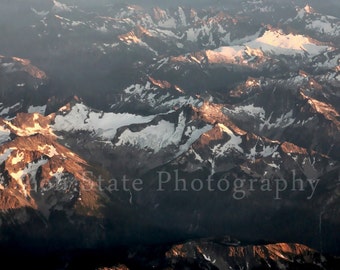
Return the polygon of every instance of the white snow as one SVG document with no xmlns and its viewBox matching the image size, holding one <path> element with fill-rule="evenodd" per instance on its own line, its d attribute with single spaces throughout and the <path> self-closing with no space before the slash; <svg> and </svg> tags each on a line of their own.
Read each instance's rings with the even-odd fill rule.
<svg viewBox="0 0 340 270">
<path fill-rule="evenodd" d="M 340 34 L 340 25 L 339 23 L 335 23 L 329 22 L 325 16 L 323 16 L 319 19 L 310 20 L 308 24 L 306 26 L 307 29 L 309 29 L 317 31 L 323 34 L 326 34 L 330 36 L 339 36 Z"/>
<path fill-rule="evenodd" d="M 122 145 L 129 144 L 137 146 L 141 148 L 148 148 L 154 150 L 154 152 L 158 152 L 162 149 L 172 144 L 178 145 L 181 140 L 185 127 L 185 122 L 186 120 L 182 112 L 178 120 L 178 125 L 176 128 L 175 124 L 164 120 L 159 121 L 156 125 L 151 125 L 138 132 L 133 132 L 128 129 L 123 132 L 119 138 L 117 146 Z"/>
<path fill-rule="evenodd" d="M 6 70 L 3 70 L 7 73 L 15 72 L 17 70 L 13 67 L 15 67 L 15 64 L 13 63 L 2 63 L 1 66 L 2 67 Z"/>
<path fill-rule="evenodd" d="M 187 24 L 186 16 L 183 9 L 180 7 L 179 6 L 178 11 L 179 17 L 181 21 L 181 24 L 184 26 L 188 25 Z"/>
<path fill-rule="evenodd" d="M 212 126 L 210 125 L 206 125 L 200 129 L 194 128 L 188 129 L 185 134 L 188 136 L 189 136 L 189 138 L 186 143 L 180 146 L 180 149 L 176 156 L 179 156 L 188 150 L 195 141 L 199 139 L 202 134 L 212 129 Z M 196 158 L 198 158 L 198 155 L 195 153 Z"/>
<path fill-rule="evenodd" d="M 227 109 L 227 110 L 237 114 L 246 113 L 244 114 L 250 115 L 258 119 L 265 119 L 265 112 L 264 108 L 260 107 L 256 107 L 252 104 L 248 105 L 240 106 L 236 107 L 232 110 Z"/>
<path fill-rule="evenodd" d="M 158 22 L 158 24 L 159 26 L 164 28 L 171 29 L 176 28 L 176 22 L 175 18 L 171 17 L 166 20 Z"/>
<path fill-rule="evenodd" d="M 250 159 L 254 160 L 257 158 L 262 157 L 266 157 L 273 156 L 276 152 L 279 146 L 277 145 L 272 146 L 268 145 L 264 145 L 263 144 L 261 152 L 256 150 L 257 146 L 257 143 L 255 146 L 250 149 L 250 153 L 246 155 L 248 159 Z"/>
<path fill-rule="evenodd" d="M 49 175 L 55 178 L 57 182 L 53 185 L 58 190 L 62 190 L 66 191 L 65 188 L 65 182 L 63 182 L 63 178 L 65 175 L 64 170 L 66 170 L 62 166 L 58 168 L 56 172 L 54 172 L 50 171 Z M 48 185 L 44 187 L 42 189 L 43 192 L 51 189 L 51 186 Z"/>
<path fill-rule="evenodd" d="M 308 38 L 301 35 L 297 35 L 289 34 L 287 35 L 280 31 L 273 31 L 267 30 L 262 36 L 256 39 L 245 44 L 247 46 L 254 48 L 260 49 L 263 51 L 270 53 L 289 55 L 302 54 L 300 53 L 306 52 L 312 55 L 316 55 L 328 50 L 330 48 L 327 46 L 317 45 L 311 42 Z"/>
<path fill-rule="evenodd" d="M 134 44 L 136 44 L 140 46 L 145 48 L 153 53 L 157 56 L 158 56 L 158 52 L 151 48 L 147 43 L 143 41 L 139 38 L 133 33 L 128 34 L 130 35 L 120 36 L 119 40 L 120 39 L 123 42 L 129 45 Z"/>
<path fill-rule="evenodd" d="M 82 130 L 92 132 L 96 135 L 104 139 L 113 139 L 116 134 L 117 129 L 121 127 L 126 126 L 133 124 L 146 123 L 151 121 L 155 116 L 142 116 L 131 114 L 125 113 L 121 114 L 111 113 L 102 113 L 93 111 L 80 102 L 72 107 L 71 111 L 64 115 L 60 115 L 56 116 L 54 125 L 50 127 L 54 130 L 63 131 L 80 131 Z"/>
<path fill-rule="evenodd" d="M 7 115 L 9 112 L 17 107 L 18 107 L 22 104 L 19 103 L 17 103 L 11 106 L 6 108 L 2 108 L 2 110 L 0 112 L 0 116 Z"/>
<path fill-rule="evenodd" d="M 99 31 L 103 33 L 107 33 L 108 31 L 108 30 L 105 24 L 103 24 L 103 25 L 99 27 L 99 26 L 95 29 L 98 31 Z"/>
<path fill-rule="evenodd" d="M 37 171 L 39 167 L 47 163 L 47 160 L 43 159 L 41 159 L 35 162 L 29 163 L 28 163 L 24 169 L 19 171 L 15 173 L 14 172 L 10 172 L 10 176 L 17 181 L 17 182 L 22 189 L 23 192 L 26 197 L 27 195 L 27 193 L 25 184 L 23 182 L 23 178 L 27 175 L 29 175 L 31 180 L 32 179 L 35 180 Z"/>
<path fill-rule="evenodd" d="M 28 109 L 28 111 L 26 112 L 31 113 L 38 113 L 42 115 L 44 115 L 46 110 L 47 105 L 46 107 L 46 105 L 40 106 L 35 106 L 31 105 Z"/>
<path fill-rule="evenodd" d="M 195 141 L 205 132 L 211 129 L 211 125 L 207 125 L 200 129 L 192 128 L 190 127 L 186 128 L 186 121 L 183 112 L 179 115 L 177 126 L 173 123 L 163 120 L 154 125 L 148 126 L 142 130 L 137 132 L 133 132 L 128 129 L 123 132 L 120 136 L 118 141 L 117 146 L 124 145 L 131 145 L 136 146 L 142 149 L 151 149 L 156 153 L 165 148 L 171 145 L 179 145 L 179 151 L 176 156 L 178 156 L 188 150 L 191 145 Z M 183 144 L 180 144 L 184 134 L 189 137 L 187 141 Z"/>
<path fill-rule="evenodd" d="M 16 150 L 16 148 L 10 148 L 6 149 L 3 153 L 0 154 L 0 164 L 1 164 L 8 159 L 8 158 L 11 154 L 13 150 Z"/>
<path fill-rule="evenodd" d="M 35 122 L 34 121 L 34 126 L 28 126 L 26 125 L 22 128 L 14 125 L 9 121 L 4 121 L 9 127 L 17 133 L 17 135 L 22 136 L 30 136 L 38 133 L 48 135 L 53 135 L 49 127 L 42 127 L 39 123 Z M 39 119 L 39 114 L 35 113 L 33 115 L 33 120 L 35 120 Z"/>
<path fill-rule="evenodd" d="M 44 17 L 48 15 L 49 13 L 49 11 L 43 11 L 45 10 L 39 11 L 38 11 L 32 7 L 31 6 L 31 10 L 37 15 L 41 17 Z"/>
<path fill-rule="evenodd" d="M 262 29 L 259 30 L 255 33 L 252 35 L 246 36 L 242 38 L 236 39 L 233 40 L 229 42 L 231 46 L 232 45 L 233 46 L 237 45 L 241 45 L 247 42 L 249 42 L 256 39 L 257 38 L 261 35 Z"/>
<path fill-rule="evenodd" d="M 268 119 L 267 119 L 262 123 L 260 125 L 260 130 L 262 130 L 265 126 L 267 129 L 278 128 L 283 128 L 287 127 L 291 125 L 295 122 L 295 118 L 291 118 L 293 117 L 293 112 L 292 110 L 284 114 L 283 114 L 273 122 L 271 122 L 272 114 L 270 115 Z"/>
<path fill-rule="evenodd" d="M 53 0 L 54 7 L 53 5 L 52 10 L 55 12 L 72 12 L 71 7 L 67 6 L 67 5 L 62 3 L 55 0 Z"/>
<path fill-rule="evenodd" d="M 53 145 L 46 145 L 40 146 L 39 144 L 38 149 L 38 151 L 40 151 L 46 155 L 51 158 L 52 157 L 56 155 L 60 155 L 59 154 L 56 149 Z"/>
<path fill-rule="evenodd" d="M 244 49 L 244 46 L 235 46 L 233 47 L 221 47 L 213 51 L 207 51 L 207 55 L 210 61 L 217 62 L 221 62 L 233 60 L 237 57 L 242 57 Z"/>
<path fill-rule="evenodd" d="M 299 10 L 296 17 L 293 20 L 291 19 L 286 22 L 290 22 L 294 20 L 304 21 L 302 22 L 306 25 L 306 29 L 313 30 L 323 34 L 336 37 L 339 36 L 340 32 L 340 26 L 338 18 L 331 16 L 327 15 L 323 15 L 319 13 L 316 13 L 311 6 L 308 5 L 304 8 Z"/>
<path fill-rule="evenodd" d="M 207 255 L 206 256 L 203 252 L 202 254 L 205 260 L 211 262 L 213 265 L 216 261 L 216 259 L 212 260 L 214 259 L 211 259 L 211 257 Z"/>
<path fill-rule="evenodd" d="M 207 44 L 203 44 L 206 46 L 210 46 L 215 45 L 215 42 L 213 40 L 213 34 L 212 30 L 213 26 L 210 24 L 205 24 L 198 28 L 189 28 L 186 32 L 187 40 L 195 43 L 196 42 L 199 40 L 199 37 L 207 37 L 209 38 Z"/>
<path fill-rule="evenodd" d="M 200 34 L 200 30 L 198 29 L 191 28 L 187 30 L 187 40 L 193 42 L 197 42 L 199 34 Z"/>
<path fill-rule="evenodd" d="M 76 27 L 81 25 L 85 25 L 85 23 L 81 21 L 72 21 L 71 25 L 72 27 Z"/>
<path fill-rule="evenodd" d="M 231 137 L 227 142 L 223 144 L 219 144 L 215 146 L 214 147 L 212 150 L 215 157 L 219 157 L 224 155 L 232 150 L 235 150 L 241 153 L 243 153 L 243 149 L 240 146 L 241 142 L 242 144 L 242 139 L 241 137 L 234 134 L 229 128 L 222 124 L 218 124 L 218 126 L 221 130 L 222 131 L 226 133 Z"/>
<path fill-rule="evenodd" d="M 251 61 L 256 57 L 263 57 L 265 52 L 267 54 L 286 55 L 290 55 L 292 56 L 298 54 L 303 55 L 307 54 L 313 56 L 329 51 L 334 50 L 330 46 L 318 45 L 314 43 L 308 38 L 301 35 L 285 34 L 279 30 L 275 31 L 267 30 L 262 36 L 258 37 L 253 40 L 240 45 L 230 46 L 223 46 L 214 50 L 207 50 L 206 54 L 210 63 L 240 63 L 245 64 Z M 253 36 L 256 37 L 257 33 Z"/>
<path fill-rule="evenodd" d="M 64 167 L 59 167 L 56 172 L 50 171 L 49 174 L 51 176 L 55 176 L 57 174 L 62 174 L 64 171 Z"/>
<path fill-rule="evenodd" d="M 195 160 L 197 160 L 199 162 L 203 163 L 204 161 L 202 157 L 194 150 L 191 148 L 189 151 L 190 154 L 194 154 L 195 158 Z"/>
<path fill-rule="evenodd" d="M 17 150 L 16 156 L 12 158 L 11 162 L 13 166 L 14 165 L 15 165 L 23 161 L 24 156 L 24 152 L 18 151 Z"/>
<path fill-rule="evenodd" d="M 0 125 L 0 144 L 4 144 L 2 143 L 9 141 L 10 139 L 10 131 L 4 127 Z"/>
<path fill-rule="evenodd" d="M 133 132 L 129 130 L 124 131 L 119 138 L 119 142 L 116 144 L 117 146 L 124 145 L 133 145 L 137 146 L 141 148 L 148 148 L 153 150 L 158 153 L 161 149 L 166 147 L 179 141 L 181 137 L 180 134 L 176 133 L 176 129 L 174 124 L 166 121 L 162 120 L 156 125 L 149 126 L 139 132 Z"/>
</svg>

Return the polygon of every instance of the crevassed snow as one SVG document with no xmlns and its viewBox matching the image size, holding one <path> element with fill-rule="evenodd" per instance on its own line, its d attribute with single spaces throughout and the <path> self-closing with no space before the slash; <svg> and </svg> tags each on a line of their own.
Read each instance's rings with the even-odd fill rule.
<svg viewBox="0 0 340 270">
<path fill-rule="evenodd" d="M 2 126 L 0 126 L 0 144 L 1 144 L 10 140 L 10 131 Z"/>
<path fill-rule="evenodd" d="M 71 111 L 64 115 L 60 115 L 56 116 L 54 125 L 50 127 L 54 130 L 61 131 L 81 131 L 81 130 L 93 132 L 98 136 L 104 139 L 113 139 L 116 134 L 117 129 L 121 127 L 133 124 L 146 123 L 151 121 L 155 116 L 142 116 L 131 114 L 125 113 L 121 114 L 111 113 L 103 113 L 92 111 L 82 103 L 78 103 L 72 107 Z"/>
</svg>

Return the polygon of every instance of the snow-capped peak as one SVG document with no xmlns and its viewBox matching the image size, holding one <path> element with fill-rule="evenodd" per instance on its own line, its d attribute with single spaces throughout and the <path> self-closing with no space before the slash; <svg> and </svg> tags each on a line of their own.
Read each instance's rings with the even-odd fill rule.
<svg viewBox="0 0 340 270">
<path fill-rule="evenodd" d="M 279 30 L 267 30 L 262 36 L 246 44 L 253 48 L 259 48 L 265 51 L 271 52 L 272 51 L 276 53 L 283 54 L 293 54 L 305 52 L 312 55 L 316 55 L 327 50 L 329 48 L 326 46 L 321 46 L 314 43 L 308 38 L 302 35 L 286 34 Z"/>
</svg>

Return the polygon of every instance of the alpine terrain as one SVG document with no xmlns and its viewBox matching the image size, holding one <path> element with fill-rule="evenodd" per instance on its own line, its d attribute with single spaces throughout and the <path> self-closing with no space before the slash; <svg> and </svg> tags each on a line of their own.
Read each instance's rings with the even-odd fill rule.
<svg viewBox="0 0 340 270">
<path fill-rule="evenodd" d="M 340 269 L 340 5 L 338 1 L 270 0 L 180 1 L 52 0 L 0 1 L 0 258 L 14 269 L 22 266 L 40 269 Z"/>
</svg>

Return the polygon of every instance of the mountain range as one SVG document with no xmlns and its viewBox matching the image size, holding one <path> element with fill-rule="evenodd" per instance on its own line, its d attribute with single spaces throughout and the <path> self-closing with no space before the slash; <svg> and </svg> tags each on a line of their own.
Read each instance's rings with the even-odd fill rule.
<svg viewBox="0 0 340 270">
<path fill-rule="evenodd" d="M 95 4 L 84 1 L 51 1 L 31 0 L 19 5 L 14 1 L 2 1 L 0 13 L 0 178 L 0 246 L 5 258 L 15 265 L 18 254 L 33 267 L 47 269 L 335 269 L 339 266 L 340 140 L 340 38 L 339 5 L 329 0 L 327 9 L 314 1 L 223 1 L 195 3 L 127 3 L 120 1 L 101 1 Z"/>
</svg>

